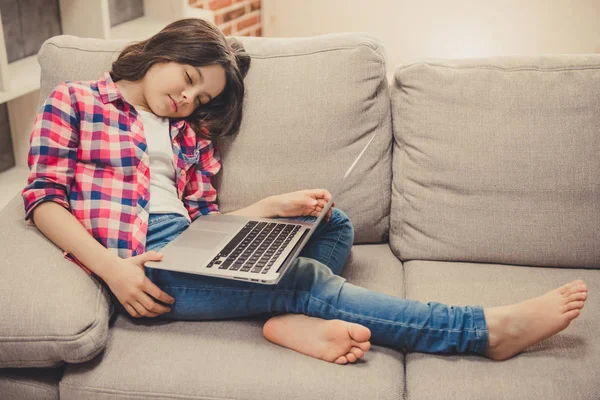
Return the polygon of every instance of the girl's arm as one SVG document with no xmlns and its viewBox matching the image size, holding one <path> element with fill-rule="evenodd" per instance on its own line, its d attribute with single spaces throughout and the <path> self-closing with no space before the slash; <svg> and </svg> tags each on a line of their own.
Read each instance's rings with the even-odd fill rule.
<svg viewBox="0 0 600 400">
<path fill-rule="evenodd" d="M 37 206 L 32 212 L 35 223 L 39 230 L 55 244 L 65 251 L 73 255 L 89 269 L 106 282 L 119 301 L 132 317 L 155 317 L 170 311 L 169 307 L 159 304 L 155 299 L 171 305 L 175 300 L 146 277 L 143 271 L 145 261 L 160 261 L 163 257 L 158 253 L 153 251 L 124 260 L 108 250 L 95 240 L 91 235 L 70 212 L 60 205 L 51 201 L 47 201 Z"/>
<path fill-rule="evenodd" d="M 49 239 L 60 248 L 73 256 L 90 270 L 106 282 L 109 276 L 114 275 L 114 268 L 117 267 L 122 259 L 116 254 L 111 252 L 96 240 L 92 236 L 72 214 L 62 206 L 52 201 L 47 201 L 34 208 L 33 212 L 33 218 L 38 229 Z"/>
<path fill-rule="evenodd" d="M 71 213 L 68 194 L 74 178 L 79 144 L 79 114 L 80 104 L 75 90 L 66 82 L 57 86 L 48 97 L 34 123 L 30 139 L 30 147 L 28 155 L 29 174 L 26 187 L 22 191 L 25 209 L 25 218 L 33 222 L 35 212 L 38 229 L 54 243 L 78 259 L 87 269 L 92 269 L 97 262 L 105 262 L 112 257 L 118 257 L 113 255 L 90 235 Z M 98 276 L 104 276 L 102 268 L 96 266 Z M 78 253 L 71 252 L 71 239 Z M 80 249 L 89 249 L 93 256 L 91 257 Z M 88 268 L 88 260 L 95 264 Z M 81 254 L 83 259 L 79 260 Z"/>
<path fill-rule="evenodd" d="M 311 216 L 318 217 L 328 202 L 331 198 L 331 194 L 325 189 L 310 189 L 270 196 L 247 207 L 228 213 L 226 214 L 254 217 L 274 218 L 281 217 Z M 334 202 L 324 218 L 327 222 L 331 217 Z"/>
<path fill-rule="evenodd" d="M 30 146 L 28 154 L 28 163 L 30 170 L 26 186 L 21 193 L 24 201 L 25 213 L 25 219 L 30 221 L 32 212 L 38 204 L 48 201 L 54 202 L 69 210 L 70 206 L 67 192 L 72 184 L 76 163 L 79 140 L 79 105 L 75 94 L 67 83 L 63 83 L 55 88 L 46 100 L 34 122 L 30 139 Z"/>
<path fill-rule="evenodd" d="M 79 114 L 80 104 L 75 90 L 67 83 L 62 83 L 55 88 L 45 101 L 33 125 L 28 156 L 28 162 L 30 169 L 27 185 L 22 192 L 25 208 L 25 218 L 35 222 L 39 230 L 59 247 L 74 256 L 87 268 L 101 277 L 105 276 L 103 265 L 113 264 L 117 255 L 110 252 L 92 237 L 71 213 L 68 194 L 74 178 L 77 160 L 77 152 L 79 145 Z"/>
<path fill-rule="evenodd" d="M 252 217 L 274 218 L 279 216 L 278 213 L 278 206 L 279 204 L 277 198 L 274 196 L 269 196 L 247 207 L 230 212 L 225 215 L 236 215 Z"/>
</svg>

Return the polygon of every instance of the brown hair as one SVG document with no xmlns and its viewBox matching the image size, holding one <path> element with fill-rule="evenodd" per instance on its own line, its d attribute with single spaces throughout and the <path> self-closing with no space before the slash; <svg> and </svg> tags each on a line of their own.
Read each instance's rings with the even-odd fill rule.
<svg viewBox="0 0 600 400">
<path fill-rule="evenodd" d="M 226 76 L 226 84 L 224 90 L 208 103 L 200 106 L 189 116 L 185 119 L 199 136 L 211 140 L 235 134 L 239 129 L 242 118 L 242 107 L 244 95 L 244 80 L 250 65 L 250 56 L 246 53 L 242 44 L 234 38 L 226 38 L 216 26 L 201 19 L 189 18 L 173 22 L 149 39 L 128 45 L 120 54 L 116 61 L 112 64 L 111 77 L 116 82 L 122 79 L 132 81 L 137 81 L 143 78 L 150 68 L 156 63 L 171 62 L 199 67 L 217 64 L 224 68 Z M 204 133 L 204 129 L 208 130 L 209 134 Z"/>
</svg>

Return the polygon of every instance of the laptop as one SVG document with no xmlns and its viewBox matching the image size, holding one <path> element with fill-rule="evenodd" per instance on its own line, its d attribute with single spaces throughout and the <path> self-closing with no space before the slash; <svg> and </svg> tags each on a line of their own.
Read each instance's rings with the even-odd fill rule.
<svg viewBox="0 0 600 400">
<path fill-rule="evenodd" d="M 318 217 L 314 222 L 302 222 L 285 219 L 257 218 L 233 215 L 215 214 L 200 216 L 183 232 L 159 251 L 165 255 L 161 261 L 148 261 L 145 265 L 150 268 L 166 270 L 273 285 L 278 283 L 299 255 L 321 221 L 328 212 L 334 199 L 339 193 L 351 172 L 375 137 L 375 133 L 346 172 L 335 191 Z"/>
</svg>

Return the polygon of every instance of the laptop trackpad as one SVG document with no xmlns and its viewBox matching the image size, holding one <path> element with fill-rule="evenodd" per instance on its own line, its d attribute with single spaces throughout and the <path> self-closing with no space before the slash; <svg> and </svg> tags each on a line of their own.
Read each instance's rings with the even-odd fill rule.
<svg viewBox="0 0 600 400">
<path fill-rule="evenodd" d="M 214 249 L 222 242 L 232 234 L 228 233 L 215 231 L 195 230 L 188 230 L 185 235 L 182 235 L 173 242 L 173 246 L 188 247 L 199 249 L 205 249 L 207 250 Z"/>
</svg>

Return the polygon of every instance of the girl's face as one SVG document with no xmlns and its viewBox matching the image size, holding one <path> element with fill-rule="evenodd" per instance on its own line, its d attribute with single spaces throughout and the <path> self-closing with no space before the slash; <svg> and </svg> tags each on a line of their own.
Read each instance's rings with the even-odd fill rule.
<svg viewBox="0 0 600 400">
<path fill-rule="evenodd" d="M 142 80 L 142 94 L 149 109 L 158 116 L 170 118 L 184 118 L 189 116 L 196 108 L 209 102 L 223 91 L 226 83 L 225 71 L 223 67 L 217 64 L 199 67 L 171 62 L 153 64 Z"/>
</svg>

